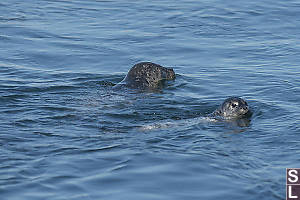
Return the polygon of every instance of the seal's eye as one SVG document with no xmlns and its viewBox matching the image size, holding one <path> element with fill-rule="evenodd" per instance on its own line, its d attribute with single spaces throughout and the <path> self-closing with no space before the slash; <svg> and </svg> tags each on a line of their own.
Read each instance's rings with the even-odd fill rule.
<svg viewBox="0 0 300 200">
<path fill-rule="evenodd" d="M 238 104 L 237 103 L 233 103 L 230 105 L 234 108 L 238 106 Z"/>
</svg>

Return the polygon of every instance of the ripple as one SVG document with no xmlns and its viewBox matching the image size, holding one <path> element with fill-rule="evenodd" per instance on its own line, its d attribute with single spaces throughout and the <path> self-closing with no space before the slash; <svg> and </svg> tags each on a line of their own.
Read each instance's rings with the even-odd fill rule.
<svg viewBox="0 0 300 200">
<path fill-rule="evenodd" d="M 6 104 L 7 103 L 15 103 L 24 101 L 26 99 L 31 97 L 29 95 L 17 94 L 14 94 L 10 95 L 0 96 L 0 100 L 1 102 Z"/>
<path fill-rule="evenodd" d="M 26 17 L 25 16 L 21 16 L 11 17 L 9 18 L 0 16 L 0 23 L 2 21 L 3 22 L 18 21 L 20 21 L 21 22 L 26 20 Z"/>
<path fill-rule="evenodd" d="M 115 149 L 116 148 L 118 149 L 123 146 L 120 144 L 115 144 L 117 145 L 112 145 L 99 148 L 93 149 L 86 149 L 83 151 L 80 152 L 85 153 L 90 153 L 97 152 L 102 151 L 100 152 L 105 151 L 103 152 L 107 151 L 110 151 Z"/>
<path fill-rule="evenodd" d="M 55 92 L 70 91 L 74 90 L 79 87 L 72 86 L 62 85 L 61 86 L 57 86 L 41 87 L 29 87 L 25 86 L 16 88 L 16 91 L 21 92 L 29 93 L 46 92 Z"/>
</svg>

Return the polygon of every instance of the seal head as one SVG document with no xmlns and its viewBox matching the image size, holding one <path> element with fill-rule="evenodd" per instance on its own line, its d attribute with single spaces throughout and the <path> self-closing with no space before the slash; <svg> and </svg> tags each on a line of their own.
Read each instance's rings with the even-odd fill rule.
<svg viewBox="0 0 300 200">
<path fill-rule="evenodd" d="M 142 62 L 133 66 L 129 71 L 127 75 L 124 79 L 120 84 L 124 84 L 129 87 L 131 88 L 146 89 L 153 89 L 161 87 L 163 83 L 163 81 L 168 80 L 174 80 L 175 78 L 175 74 L 172 68 L 166 68 L 154 63 L 150 62 Z"/>
<path fill-rule="evenodd" d="M 227 99 L 226 99 L 219 108 L 215 111 L 214 110 L 213 116 L 217 116 L 221 117 L 225 119 L 231 119 L 242 118 L 247 116 L 250 114 L 250 110 L 248 105 L 246 101 L 244 99 L 237 97 L 231 97 Z"/>
</svg>

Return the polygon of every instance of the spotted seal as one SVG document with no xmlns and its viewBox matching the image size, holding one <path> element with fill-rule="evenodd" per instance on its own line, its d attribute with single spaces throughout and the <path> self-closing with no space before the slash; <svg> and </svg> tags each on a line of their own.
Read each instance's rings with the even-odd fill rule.
<svg viewBox="0 0 300 200">
<path fill-rule="evenodd" d="M 139 130 L 146 131 L 146 130 L 165 129 L 172 127 L 174 128 L 182 126 L 192 126 L 196 125 L 197 126 L 202 124 L 202 122 L 210 122 L 225 121 L 229 124 L 234 126 L 243 127 L 248 127 L 251 121 L 250 117 L 252 114 L 247 102 L 243 99 L 238 97 L 230 97 L 225 100 L 213 113 L 209 114 L 204 117 L 198 117 L 190 119 L 177 120 L 176 122 L 170 121 L 160 122 L 152 124 L 145 125 L 139 128 Z"/>
<path fill-rule="evenodd" d="M 225 100 L 219 108 L 214 111 L 211 115 L 212 117 L 226 119 L 233 119 L 242 118 L 251 115 L 251 112 L 247 102 L 243 99 L 238 97 L 230 97 Z"/>
<path fill-rule="evenodd" d="M 174 80 L 175 78 L 175 74 L 173 69 L 171 68 L 167 68 L 151 62 L 141 62 L 136 64 L 131 68 L 126 76 L 120 83 L 116 85 L 116 87 L 125 86 L 130 88 L 143 89 L 155 89 L 160 88 L 165 80 Z"/>
</svg>

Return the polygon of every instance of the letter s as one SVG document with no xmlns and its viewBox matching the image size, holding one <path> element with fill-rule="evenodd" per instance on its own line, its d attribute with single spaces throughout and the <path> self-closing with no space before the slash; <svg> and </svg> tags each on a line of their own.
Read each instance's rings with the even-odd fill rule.
<svg viewBox="0 0 300 200">
<path fill-rule="evenodd" d="M 288 175 L 293 178 L 288 178 L 289 182 L 294 183 L 296 183 L 298 181 L 298 177 L 297 174 L 298 174 L 297 170 L 289 170 Z"/>
</svg>

